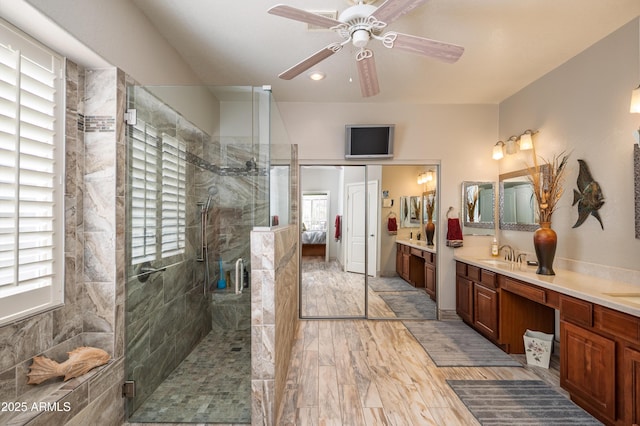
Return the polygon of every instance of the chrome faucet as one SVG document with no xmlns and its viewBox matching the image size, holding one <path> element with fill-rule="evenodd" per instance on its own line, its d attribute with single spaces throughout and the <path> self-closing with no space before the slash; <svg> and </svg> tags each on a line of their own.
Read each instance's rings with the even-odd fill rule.
<svg viewBox="0 0 640 426">
<path fill-rule="evenodd" d="M 515 261 L 516 259 L 515 253 L 513 248 L 509 245 L 504 245 L 499 248 L 499 252 L 506 248 L 505 255 L 505 260 L 510 261 Z"/>
</svg>

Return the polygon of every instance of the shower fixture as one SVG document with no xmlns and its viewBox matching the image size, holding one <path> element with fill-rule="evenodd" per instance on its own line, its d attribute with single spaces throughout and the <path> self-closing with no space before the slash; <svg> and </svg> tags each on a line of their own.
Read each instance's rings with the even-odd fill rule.
<svg viewBox="0 0 640 426">
<path fill-rule="evenodd" d="M 247 161 L 246 162 L 245 164 L 248 172 L 254 169 L 257 169 L 255 156 L 253 158 Z"/>
</svg>

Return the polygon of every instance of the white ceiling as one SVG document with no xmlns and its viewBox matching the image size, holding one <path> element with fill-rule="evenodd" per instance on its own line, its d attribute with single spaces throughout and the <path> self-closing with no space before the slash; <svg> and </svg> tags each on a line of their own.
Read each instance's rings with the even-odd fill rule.
<svg viewBox="0 0 640 426">
<path fill-rule="evenodd" d="M 267 10 L 279 1 L 303 9 L 314 11 L 334 10 L 340 12 L 351 5 L 351 0 L 118 0 L 136 5 L 200 78 L 204 84 L 220 86 L 271 85 L 277 101 L 346 102 L 462 103 L 497 104 L 633 19 L 640 15 L 640 0 L 430 0 L 391 24 L 387 29 L 465 46 L 465 51 L 458 63 L 448 64 L 414 54 L 391 50 L 372 40 L 368 46 L 375 54 L 381 93 L 373 97 L 361 98 L 353 48 L 348 46 L 311 69 L 326 72 L 327 79 L 314 83 L 304 73 L 289 81 L 278 79 L 278 74 L 329 44 L 342 39 L 330 30 L 309 31 L 304 23 L 268 14 Z M 66 10 L 56 11 L 71 24 L 83 22 L 83 13 L 94 14 L 94 21 L 109 3 L 76 4 L 69 0 L 51 1 L 29 0 L 54 10 L 59 3 Z M 124 32 L 134 22 L 127 16 L 121 18 Z M 114 64 L 126 70 L 125 64 Z M 95 32 L 89 37 L 100 37 Z"/>
<path fill-rule="evenodd" d="M 267 10 L 279 1 L 305 10 L 343 10 L 352 4 L 346 0 L 253 0 L 249 2 L 234 0 L 132 0 L 190 65 L 205 83 L 219 85 L 272 85 L 277 101 L 348 102 L 470 103 L 498 103 L 639 15 L 640 0 L 431 0 L 391 24 L 389 29 L 465 46 L 465 53 L 456 64 L 441 63 L 425 57 L 386 49 L 373 40 L 369 45 L 375 52 L 381 93 L 371 98 L 361 98 L 351 46 L 313 67 L 326 73 L 328 78 L 320 82 L 312 82 L 305 73 L 289 81 L 277 79 L 279 73 L 339 38 L 337 34 L 329 30 L 309 31 L 304 23 L 267 14 Z"/>
</svg>

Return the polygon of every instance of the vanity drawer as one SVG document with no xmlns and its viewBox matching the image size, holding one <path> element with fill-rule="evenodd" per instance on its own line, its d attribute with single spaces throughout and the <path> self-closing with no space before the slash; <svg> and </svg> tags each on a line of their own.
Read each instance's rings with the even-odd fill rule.
<svg viewBox="0 0 640 426">
<path fill-rule="evenodd" d="M 478 282 L 480 281 L 480 275 L 481 269 L 475 266 L 471 265 L 467 265 L 467 277 L 472 280 Z"/>
<path fill-rule="evenodd" d="M 480 272 L 481 276 L 480 277 L 480 283 L 488 287 L 497 288 L 497 285 L 496 274 L 493 272 L 482 269 Z"/>
<path fill-rule="evenodd" d="M 419 249 L 414 248 L 410 248 L 410 254 L 421 258 L 423 257 L 423 251 Z"/>
<path fill-rule="evenodd" d="M 634 343 L 640 343 L 640 318 L 607 308 L 599 305 L 594 305 L 594 327 L 599 330 L 617 336 Z"/>
<path fill-rule="evenodd" d="M 506 277 L 501 285 L 502 289 L 521 296 L 539 303 L 546 304 L 546 293 L 544 289 L 539 288 L 532 285 L 526 284 Z"/>
<path fill-rule="evenodd" d="M 560 298 L 560 311 L 561 319 L 567 321 L 572 322 L 578 325 L 589 327 L 589 328 L 593 326 L 593 303 L 563 295 Z"/>
<path fill-rule="evenodd" d="M 435 262 L 434 253 L 428 252 L 429 251 L 424 251 L 423 253 L 423 257 L 427 263 L 434 264 Z"/>
<path fill-rule="evenodd" d="M 467 273 L 467 264 L 460 262 L 456 262 L 456 274 L 460 276 L 466 277 Z"/>
</svg>

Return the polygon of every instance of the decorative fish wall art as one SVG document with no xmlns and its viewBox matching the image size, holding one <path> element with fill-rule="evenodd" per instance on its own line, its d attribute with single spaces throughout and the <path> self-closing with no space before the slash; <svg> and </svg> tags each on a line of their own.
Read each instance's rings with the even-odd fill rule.
<svg viewBox="0 0 640 426">
<path fill-rule="evenodd" d="M 572 205 L 577 205 L 579 217 L 573 228 L 576 228 L 583 224 L 590 214 L 597 219 L 600 224 L 602 229 L 604 229 L 601 217 L 598 211 L 604 204 L 604 197 L 599 184 L 594 180 L 588 167 L 584 160 L 578 159 L 579 167 L 579 172 L 577 180 L 578 191 L 574 189 L 574 199 Z"/>
</svg>

